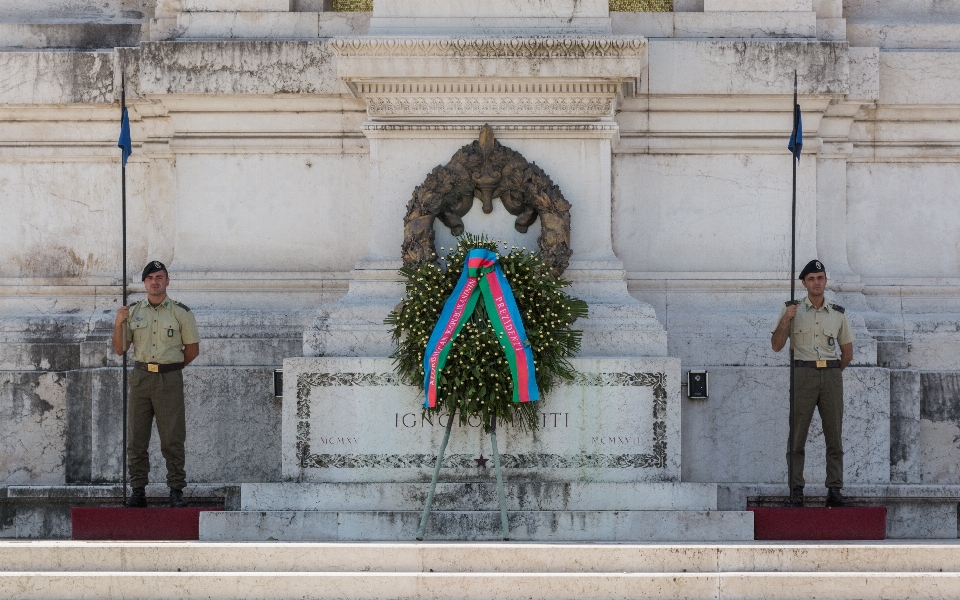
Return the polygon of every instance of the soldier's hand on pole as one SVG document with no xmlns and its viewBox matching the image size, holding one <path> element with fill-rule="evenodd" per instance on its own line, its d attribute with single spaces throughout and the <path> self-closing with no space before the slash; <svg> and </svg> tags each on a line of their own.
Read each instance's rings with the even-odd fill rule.
<svg viewBox="0 0 960 600">
<path fill-rule="evenodd" d="M 780 322 L 785 325 L 791 321 L 796 317 L 798 310 L 798 304 L 792 304 L 786 307 L 784 314 Z"/>
<path fill-rule="evenodd" d="M 112 345 L 115 353 L 119 356 L 124 355 L 129 346 L 125 338 L 123 324 L 128 320 L 130 311 L 129 306 L 121 306 L 118 310 L 116 315 L 112 338 Z"/>
</svg>

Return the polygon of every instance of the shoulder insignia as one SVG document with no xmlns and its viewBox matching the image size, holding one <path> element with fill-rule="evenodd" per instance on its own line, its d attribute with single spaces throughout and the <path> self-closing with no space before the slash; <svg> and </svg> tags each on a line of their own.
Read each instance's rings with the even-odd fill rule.
<svg viewBox="0 0 960 600">
<path fill-rule="evenodd" d="M 831 304 L 831 307 L 835 310 L 840 313 L 845 313 L 845 308 L 837 304 Z"/>
<path fill-rule="evenodd" d="M 189 312 L 192 310 L 189 307 L 182 303 L 178 301 L 174 301 L 174 304 Z"/>
<path fill-rule="evenodd" d="M 791 300 L 789 301 L 785 301 L 785 306 L 790 307 L 788 306 L 799 305 L 800 301 L 798 300 Z"/>
</svg>

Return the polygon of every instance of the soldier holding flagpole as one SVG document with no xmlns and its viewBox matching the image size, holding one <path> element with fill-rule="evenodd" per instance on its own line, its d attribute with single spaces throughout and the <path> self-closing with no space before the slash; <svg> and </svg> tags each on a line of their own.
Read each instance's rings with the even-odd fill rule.
<svg viewBox="0 0 960 600">
<path fill-rule="evenodd" d="M 802 114 L 797 98 L 798 77 L 794 72 L 793 127 L 788 147 L 792 154 L 793 178 L 791 247 L 791 299 L 785 303 L 771 329 L 771 348 L 778 353 L 790 339 L 789 359 L 790 379 L 789 402 L 789 426 L 787 456 L 789 495 L 785 505 L 791 507 L 803 507 L 805 448 L 810 423 L 815 409 L 820 413 L 827 449 L 827 475 L 825 483 L 828 490 L 826 505 L 830 507 L 844 507 L 852 504 L 839 492 L 843 485 L 843 459 L 842 436 L 843 392 L 842 372 L 852 360 L 854 338 L 843 307 L 836 304 L 826 304 L 824 294 L 827 282 L 826 269 L 820 260 L 811 260 L 800 273 L 799 278 L 808 293 L 802 301 L 796 299 L 796 243 L 797 167 L 802 151 Z"/>
</svg>

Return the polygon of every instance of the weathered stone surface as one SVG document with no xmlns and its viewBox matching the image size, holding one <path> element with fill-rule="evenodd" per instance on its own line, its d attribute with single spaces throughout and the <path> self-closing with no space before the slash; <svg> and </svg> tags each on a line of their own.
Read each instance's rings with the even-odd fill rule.
<svg viewBox="0 0 960 600">
<path fill-rule="evenodd" d="M 919 51 L 882 52 L 880 58 L 880 96 L 879 100 L 882 104 L 917 105 L 946 104 L 952 102 L 960 91 L 960 82 L 952 75 L 960 69 L 960 53 L 948 51 Z"/>
<path fill-rule="evenodd" d="M 539 482 L 509 481 L 504 484 L 506 502 L 509 510 L 587 511 L 592 510 L 645 510 L 700 511 L 717 509 L 717 488 L 715 484 L 679 483 L 661 483 Z M 282 483 L 250 483 L 241 485 L 241 509 L 247 511 L 269 510 L 300 511 L 371 510 L 423 510 L 430 483 L 300 483 L 286 482 Z M 432 509 L 461 511 L 480 510 L 500 510 L 496 483 L 486 480 L 471 482 L 444 482 L 438 484 Z"/>
<path fill-rule="evenodd" d="M 817 24 L 816 15 L 811 12 L 760 12 L 738 11 L 730 12 L 678 13 L 674 15 L 673 37 L 685 38 L 815 38 L 817 33 Z"/>
<path fill-rule="evenodd" d="M 800 94 L 844 94 L 848 92 L 849 63 L 846 43 L 829 42 L 717 41 L 693 41 L 651 40 L 649 44 L 649 90 L 651 94 L 751 94 L 792 93 L 794 68 L 798 71 Z"/>
<path fill-rule="evenodd" d="M 140 86 L 142 93 L 152 95 L 175 94 L 339 94 L 346 91 L 336 75 L 336 60 L 325 42 L 292 41 L 288 42 L 264 41 L 213 42 L 149 42 L 141 45 L 141 77 Z"/>
<path fill-rule="evenodd" d="M 843 5 L 845 14 L 850 18 L 875 21 L 894 20 L 923 22 L 955 20 L 960 14 L 960 7 L 954 3 L 935 0 L 844 0 Z"/>
<path fill-rule="evenodd" d="M 634 36 L 617 37 L 590 35 L 533 35 L 489 36 L 467 35 L 453 37 L 436 35 L 399 37 L 385 36 L 334 39 L 331 43 L 338 57 L 338 74 L 347 81 L 380 80 L 394 81 L 398 78 L 421 78 L 427 72 L 431 77 L 470 78 L 498 77 L 521 78 L 589 79 L 600 78 L 620 80 L 638 77 L 645 66 L 647 44 L 645 39 Z"/>
<path fill-rule="evenodd" d="M 116 47 L 138 45 L 143 34 L 142 25 L 135 23 L 68 23 L 34 24 L 4 23 L 0 22 L 0 47 L 23 49 L 52 49 L 63 48 L 88 50 L 93 49 L 112 49 Z"/>
<path fill-rule="evenodd" d="M 182 0 L 182 11 L 187 12 L 215 12 L 219 11 L 232 12 L 242 12 L 246 11 L 261 12 L 271 11 L 278 12 L 287 12 L 291 10 L 293 4 L 292 0 Z"/>
<path fill-rule="evenodd" d="M 117 507 L 123 502 L 124 496 L 120 486 L 90 486 L 78 485 L 56 486 L 6 486 L 0 487 L 0 539 L 30 539 L 63 540 L 71 538 L 72 530 L 70 511 L 72 507 Z M 238 509 L 239 489 L 235 486 L 189 484 L 184 490 L 184 496 L 192 506 L 217 506 L 232 510 Z M 147 485 L 146 492 L 149 506 L 169 506 L 169 489 L 165 484 L 157 485 Z M 11 564 L 6 560 L 2 564 Z"/>
<path fill-rule="evenodd" d="M 94 2 L 73 0 L 45 0 L 41 3 L 30 0 L 5 0 L 0 7 L 0 22 L 10 22 L 29 23 L 48 22 L 54 20 L 100 22 L 115 20 L 139 20 L 152 16 L 158 0 L 99 0 Z"/>
<path fill-rule="evenodd" d="M 114 101 L 113 75 L 113 62 L 111 53 L 107 52 L 0 52 L 0 73 L 5 74 L 2 78 L 6 83 L 0 87 L 0 104 L 71 104 L 76 103 L 91 104 L 110 103 Z"/>
<path fill-rule="evenodd" d="M 785 483 L 787 467 L 785 458 L 788 429 L 789 373 L 787 368 L 710 368 L 710 398 L 706 400 L 682 399 L 683 481 L 742 482 Z M 885 369 L 853 367 L 844 371 L 844 484 L 889 483 L 890 471 L 890 427 L 889 372 Z M 823 485 L 825 469 L 825 451 L 819 415 L 815 415 L 811 425 L 806 448 L 805 478 L 809 489 L 816 489 Z"/>
<path fill-rule="evenodd" d="M 891 443 L 890 456 L 890 479 L 892 483 L 921 483 L 920 459 L 921 419 L 921 407 L 922 401 L 920 372 L 909 370 L 890 370 L 891 381 L 890 392 L 891 409 L 890 420 L 890 439 Z"/>
<path fill-rule="evenodd" d="M 813 11 L 813 4 L 812 0 L 704 0 L 704 12 L 733 11 Z"/>
<path fill-rule="evenodd" d="M 3 381 L 4 417 L 6 448 L 0 445 L 0 463 L 6 470 L 3 481 L 8 484 L 79 484 L 119 482 L 122 476 L 122 412 L 120 374 L 116 367 L 54 373 L 8 373 Z M 185 395 L 187 419 L 186 467 L 188 480 L 193 483 L 232 481 L 274 481 L 280 477 L 280 406 L 273 394 L 273 369 L 265 367 L 227 368 L 190 367 L 185 373 Z M 154 426 L 150 448 L 151 482 L 165 483 L 166 467 L 159 448 L 159 439 Z"/>
<path fill-rule="evenodd" d="M 960 484 L 960 377 L 954 372 L 923 372 L 920 377 L 920 420 L 919 433 L 921 472 L 922 482 L 926 484 Z"/>
<path fill-rule="evenodd" d="M 0 375 L 0 454 L 0 480 L 7 484 L 27 484 L 42 485 L 61 484 L 65 482 L 65 445 L 66 411 L 68 402 L 66 377 L 61 373 L 28 373 L 4 372 Z"/>
<path fill-rule="evenodd" d="M 748 512 L 654 511 L 516 511 L 508 514 L 509 539 L 520 541 L 702 541 L 706 540 L 745 541 L 753 539 L 753 514 Z M 313 511 L 261 511 L 257 512 L 217 512 L 201 514 L 200 535 L 202 541 L 263 541 L 271 538 L 282 541 L 394 541 L 415 539 L 421 511 L 362 512 L 352 511 L 327 512 Z M 500 513 L 492 511 L 437 511 L 431 513 L 425 536 L 428 540 L 502 540 Z"/>
<path fill-rule="evenodd" d="M 939 243 L 917 243 L 918 240 L 943 240 L 952 233 L 952 224 L 960 220 L 960 208 L 949 195 L 938 192 L 960 185 L 960 173 L 950 164 L 898 163 L 855 163 L 848 167 L 848 226 L 854 237 L 848 247 L 850 266 L 865 277 L 886 278 L 924 278 L 953 277 L 960 269 L 960 253 L 945 252 Z M 923 197 L 926 209 L 939 216 L 932 220 L 923 219 L 914 202 L 903 200 Z M 929 308 L 938 311 L 948 307 L 942 305 Z M 920 365 L 916 365 L 920 368 L 939 368 Z"/>
<path fill-rule="evenodd" d="M 362 35 L 367 33 L 370 17 L 369 13 L 312 12 L 203 12 L 181 14 L 177 21 L 179 29 L 177 39 L 181 40 L 204 39 L 314 39 L 341 36 Z"/>
</svg>

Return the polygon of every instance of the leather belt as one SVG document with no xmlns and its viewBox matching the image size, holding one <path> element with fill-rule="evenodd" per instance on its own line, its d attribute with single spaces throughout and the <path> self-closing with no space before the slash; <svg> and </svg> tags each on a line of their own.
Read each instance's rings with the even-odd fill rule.
<svg viewBox="0 0 960 600">
<path fill-rule="evenodd" d="M 826 368 L 840 368 L 840 360 L 826 360 L 810 361 L 794 360 L 794 366 L 799 367 Z"/>
<path fill-rule="evenodd" d="M 134 361 L 134 367 L 141 370 L 153 373 L 165 373 L 180 370 L 184 368 L 184 363 L 171 363 L 167 364 L 147 363 L 136 361 Z"/>
</svg>

